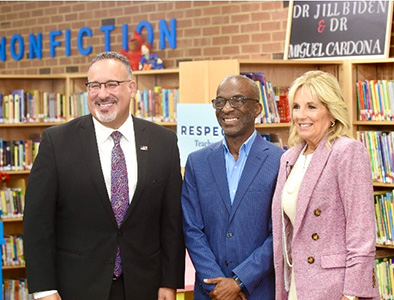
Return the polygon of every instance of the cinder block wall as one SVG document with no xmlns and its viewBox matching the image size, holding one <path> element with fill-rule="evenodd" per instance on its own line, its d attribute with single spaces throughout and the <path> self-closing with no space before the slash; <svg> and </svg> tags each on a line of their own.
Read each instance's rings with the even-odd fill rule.
<svg viewBox="0 0 394 300">
<path fill-rule="evenodd" d="M 0 1 L 0 37 L 6 37 L 6 62 L 0 61 L 0 74 L 54 74 L 78 72 L 85 73 L 90 62 L 95 55 L 104 50 L 104 33 L 99 29 L 103 25 L 113 24 L 116 28 L 111 33 L 111 50 L 118 51 L 122 48 L 122 24 L 128 24 L 130 37 L 140 21 L 146 20 L 153 26 L 154 34 L 153 50 L 163 59 L 165 68 L 175 68 L 181 60 L 229 59 L 233 58 L 250 59 L 282 59 L 284 51 L 288 13 L 288 1 L 129 1 Z M 166 42 L 166 50 L 159 49 L 159 20 L 163 19 L 168 23 L 174 17 L 177 21 L 177 49 L 170 49 Z M 42 59 L 28 59 L 29 44 L 28 34 L 36 34 L 42 33 L 43 52 Z M 84 38 L 85 44 L 93 47 L 91 54 L 84 56 L 77 51 L 77 34 L 82 27 L 92 28 L 93 36 Z M 23 58 L 17 61 L 10 56 L 10 40 L 16 34 L 21 35 L 24 41 L 25 49 Z M 55 39 L 61 42 L 61 46 L 56 48 L 56 57 L 50 57 L 49 32 L 59 30 L 63 34 Z M 65 30 L 71 30 L 71 56 L 65 56 Z M 394 42 L 392 37 L 390 56 L 394 56 Z M 144 28 L 142 33 L 145 40 L 148 33 Z"/>
<path fill-rule="evenodd" d="M 76 72 L 86 72 L 90 61 L 98 53 L 104 50 L 104 34 L 100 29 L 101 25 L 112 24 L 116 27 L 111 33 L 111 50 L 118 51 L 122 48 L 122 24 L 128 24 L 130 37 L 140 21 L 146 20 L 153 26 L 154 34 L 153 50 L 163 59 L 165 68 L 173 68 L 182 60 L 227 59 L 231 58 L 264 59 L 282 58 L 285 43 L 288 9 L 285 1 L 242 1 L 236 2 L 222 1 L 81 1 L 0 1 L 0 37 L 6 37 L 6 62 L 0 61 L 0 74 L 54 74 Z M 159 49 L 159 20 L 164 19 L 168 24 L 174 17 L 177 21 L 177 49 L 170 49 L 167 42 L 164 50 Z M 29 34 L 36 34 L 42 32 L 42 59 L 28 59 Z M 93 47 L 92 53 L 87 56 L 80 55 L 77 46 L 77 34 L 82 27 L 92 28 L 93 36 L 84 38 L 85 43 Z M 22 36 L 25 48 L 23 57 L 18 62 L 12 58 L 10 50 L 10 40 L 16 33 Z M 63 34 L 55 38 L 62 43 L 56 50 L 56 56 L 52 58 L 49 53 L 49 31 L 59 30 Z M 71 32 L 71 56 L 65 56 L 65 32 L 68 28 Z M 146 41 L 147 29 L 141 32 Z"/>
</svg>

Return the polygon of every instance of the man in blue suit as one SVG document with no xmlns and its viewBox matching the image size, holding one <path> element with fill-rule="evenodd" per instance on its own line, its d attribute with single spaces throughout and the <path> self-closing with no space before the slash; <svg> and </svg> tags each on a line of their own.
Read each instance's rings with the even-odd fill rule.
<svg viewBox="0 0 394 300">
<path fill-rule="evenodd" d="M 182 192 L 183 221 L 186 245 L 196 271 L 194 299 L 200 300 L 204 299 L 231 300 L 241 299 L 258 300 L 274 300 L 275 293 L 272 240 L 271 203 L 276 181 L 282 149 L 264 140 L 254 128 L 255 119 L 260 113 L 262 109 L 259 99 L 259 89 L 254 81 L 242 75 L 232 75 L 225 78 L 218 86 L 216 99 L 211 101 L 216 111 L 217 119 L 224 132 L 225 137 L 223 141 L 204 148 L 190 154 L 187 161 Z"/>
</svg>

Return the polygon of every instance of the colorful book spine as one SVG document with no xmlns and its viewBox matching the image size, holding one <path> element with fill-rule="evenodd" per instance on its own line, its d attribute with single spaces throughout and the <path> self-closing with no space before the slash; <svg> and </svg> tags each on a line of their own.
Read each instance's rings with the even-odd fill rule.
<svg viewBox="0 0 394 300">
<path fill-rule="evenodd" d="M 358 120 L 381 121 L 392 121 L 394 118 L 394 80 L 366 80 L 356 82 L 356 94 L 358 114 Z"/>
<path fill-rule="evenodd" d="M 39 141 L 27 140 L 19 140 L 7 141 L 0 138 L 0 171 L 13 171 L 30 170 L 37 154 L 38 149 L 39 145 Z"/>
<path fill-rule="evenodd" d="M 361 141 L 365 146 L 368 152 L 370 159 L 373 178 L 372 178 L 374 182 L 385 183 L 394 183 L 394 155 L 393 151 L 394 147 L 394 132 L 368 131 L 358 131 L 357 134 L 357 139 Z"/>
<path fill-rule="evenodd" d="M 394 295 L 394 262 L 392 258 L 380 258 L 375 260 L 375 265 L 378 281 L 379 291 L 381 299 L 393 299 Z"/>
</svg>

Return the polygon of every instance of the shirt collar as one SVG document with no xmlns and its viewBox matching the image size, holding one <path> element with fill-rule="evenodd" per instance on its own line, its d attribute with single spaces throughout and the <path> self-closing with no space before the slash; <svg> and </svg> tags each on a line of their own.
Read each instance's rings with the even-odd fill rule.
<svg viewBox="0 0 394 300">
<path fill-rule="evenodd" d="M 98 121 L 93 117 L 93 121 L 97 138 L 97 140 L 103 143 L 109 138 L 112 133 L 112 132 L 117 131 L 121 132 L 123 136 L 127 141 L 131 141 L 133 137 L 134 133 L 133 119 L 132 118 L 130 114 L 129 116 L 125 122 L 121 125 L 121 127 L 116 130 L 112 128 L 104 126 L 103 124 Z"/>
<path fill-rule="evenodd" d="M 255 129 L 254 131 L 250 137 L 242 144 L 239 151 L 244 151 L 246 155 L 249 155 L 250 150 L 257 135 L 257 131 Z M 225 154 L 228 154 L 229 152 L 228 146 L 225 137 L 223 140 L 223 147 L 225 151 Z"/>
</svg>

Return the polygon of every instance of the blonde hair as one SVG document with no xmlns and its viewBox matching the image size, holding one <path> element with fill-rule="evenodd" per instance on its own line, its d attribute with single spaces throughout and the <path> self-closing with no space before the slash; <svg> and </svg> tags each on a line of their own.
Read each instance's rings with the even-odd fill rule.
<svg viewBox="0 0 394 300">
<path fill-rule="evenodd" d="M 307 72 L 293 82 L 289 90 L 288 95 L 291 113 L 291 120 L 290 133 L 288 142 L 289 146 L 297 146 L 305 141 L 298 135 L 293 119 L 293 104 L 295 95 L 298 89 L 302 88 L 313 98 L 321 101 L 335 120 L 335 125 L 329 128 L 326 134 L 327 140 L 326 146 L 330 147 L 330 142 L 343 136 L 351 137 L 350 132 L 350 123 L 348 110 L 339 84 L 336 78 L 331 74 L 321 71 L 315 71 L 317 70 Z"/>
</svg>

